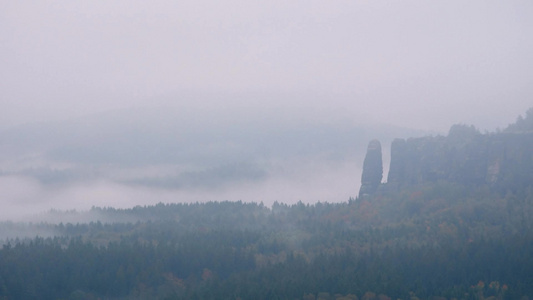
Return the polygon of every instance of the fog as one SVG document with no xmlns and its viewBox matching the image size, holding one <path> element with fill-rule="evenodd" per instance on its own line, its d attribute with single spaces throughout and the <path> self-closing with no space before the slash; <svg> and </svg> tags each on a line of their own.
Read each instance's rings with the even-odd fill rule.
<svg viewBox="0 0 533 300">
<path fill-rule="evenodd" d="M 2 220 L 26 221 L 49 220 L 43 213 L 55 209 L 65 211 L 74 209 L 80 211 L 87 211 L 93 206 L 123 208 L 130 208 L 137 205 L 153 205 L 160 202 L 167 203 L 182 203 L 216 201 L 228 201 L 262 202 L 269 206 L 275 201 L 287 203 L 295 203 L 300 200 L 306 203 L 325 202 L 338 202 L 345 201 L 356 195 L 357 182 L 360 177 L 357 166 L 347 165 L 335 169 L 321 168 L 310 168 L 302 171 L 315 172 L 320 173 L 312 176 L 304 176 L 300 174 L 286 174 L 270 177 L 260 182 L 242 182 L 214 188 L 194 188 L 168 189 L 152 187 L 125 185 L 102 180 L 91 182 L 83 182 L 59 188 L 49 187 L 30 178 L 11 177 L 7 176 L 0 177 L 0 186 L 4 192 L 3 210 L 0 216 Z"/>
<path fill-rule="evenodd" d="M 128 1 L 54 2 L 5 1 L 0 4 L 0 182 L 2 194 L 2 219 L 24 218 L 51 209 L 88 209 L 95 206 L 129 207 L 156 203 L 225 200 L 294 202 L 344 201 L 357 194 L 366 144 L 373 138 L 382 140 L 386 167 L 389 143 L 393 138 L 445 133 L 455 123 L 473 124 L 483 131 L 503 128 L 532 105 L 533 85 L 533 3 L 524 0 L 500 1 L 268 1 L 185 1 Z"/>
<path fill-rule="evenodd" d="M 154 108 L 139 110 L 117 110 L 64 121 L 34 123 L 16 127 L 0 133 L 1 146 L 0 151 L 0 182 L 5 210 L 0 218 L 14 220 L 31 220 L 35 215 L 52 209 L 69 210 L 89 210 L 92 206 L 125 208 L 141 205 L 176 202 L 234 201 L 259 202 L 269 205 L 276 201 L 288 203 L 342 202 L 356 196 L 360 183 L 361 169 L 367 141 L 378 136 L 387 144 L 394 138 L 423 135 L 429 132 L 391 126 L 360 124 L 345 121 L 329 122 L 296 121 L 280 116 L 274 124 L 267 120 L 235 120 L 208 126 L 204 122 L 185 116 L 171 109 Z"/>
</svg>

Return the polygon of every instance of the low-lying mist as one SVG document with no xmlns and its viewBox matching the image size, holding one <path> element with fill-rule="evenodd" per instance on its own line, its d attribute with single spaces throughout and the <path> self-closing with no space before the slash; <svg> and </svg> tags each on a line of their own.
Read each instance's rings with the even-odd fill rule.
<svg viewBox="0 0 533 300">
<path fill-rule="evenodd" d="M 71 184 L 53 185 L 43 183 L 34 178 L 26 176 L 0 176 L 0 188 L 3 192 L 2 203 L 3 208 L 0 214 L 0 220 L 27 221 L 39 221 L 56 222 L 77 220 L 51 220 L 43 213 L 52 209 L 63 210 L 89 210 L 92 206 L 104 207 L 127 208 L 139 205 L 153 205 L 159 203 L 177 203 L 219 201 L 261 202 L 269 206 L 276 201 L 292 204 L 301 201 L 306 203 L 323 202 L 343 202 L 356 195 L 360 179 L 360 166 L 357 161 L 328 164 L 311 163 L 300 165 L 294 163 L 284 166 L 273 167 L 268 173 L 259 178 L 236 178 L 232 181 L 213 183 L 214 180 L 222 181 L 227 178 L 215 178 L 201 186 L 201 182 L 179 188 L 170 188 L 164 185 L 154 184 L 150 181 L 146 183 L 122 183 L 106 179 L 97 179 L 89 181 L 79 181 Z"/>
<path fill-rule="evenodd" d="M 51 123 L 29 124 L 0 132 L 0 188 L 2 192 L 0 220 L 60 222 L 52 219 L 44 213 L 51 210 L 88 210 L 93 206 L 123 208 L 160 203 L 174 203 L 220 201 L 262 202 L 269 206 L 276 201 L 287 203 L 341 202 L 357 195 L 360 182 L 361 168 L 368 140 L 379 137 L 384 145 L 385 166 L 387 145 L 393 138 L 420 135 L 421 132 L 388 126 L 368 126 L 345 121 L 320 123 L 300 120 L 248 119 L 221 123 L 202 121 L 182 113 L 164 109 L 115 111 L 86 117 L 82 119 Z"/>
</svg>

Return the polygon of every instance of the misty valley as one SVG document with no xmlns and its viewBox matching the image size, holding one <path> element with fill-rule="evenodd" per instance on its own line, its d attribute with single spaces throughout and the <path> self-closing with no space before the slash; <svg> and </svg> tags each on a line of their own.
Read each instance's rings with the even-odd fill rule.
<svg viewBox="0 0 533 300">
<path fill-rule="evenodd" d="M 533 147 L 533 108 L 505 129 L 490 133 L 481 133 L 472 126 L 454 125 L 447 136 L 427 136 L 392 140 L 390 164 L 387 180 L 383 179 L 384 167 L 380 140 L 371 140 L 363 160 L 360 194 L 343 202 L 287 203 L 280 201 L 269 203 L 250 201 L 162 202 L 129 207 L 95 206 L 89 209 L 52 209 L 29 220 L 4 219 L 0 224 L 0 299 L 298 299 L 313 300 L 459 299 L 531 299 L 533 295 Z M 269 172 L 248 171 L 247 175 L 259 180 Z"/>
<path fill-rule="evenodd" d="M 0 0 L 0 300 L 148 300 L 533 300 L 533 1 L 320 0 L 177 0 L 106 0 L 68 1 Z"/>
</svg>

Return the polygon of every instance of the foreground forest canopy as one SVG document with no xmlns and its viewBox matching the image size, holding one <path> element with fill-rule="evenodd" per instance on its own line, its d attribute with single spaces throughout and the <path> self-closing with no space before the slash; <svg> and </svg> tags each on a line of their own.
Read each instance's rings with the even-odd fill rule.
<svg viewBox="0 0 533 300">
<path fill-rule="evenodd" d="M 519 299 L 533 294 L 533 189 L 521 195 L 494 196 L 486 189 L 471 191 L 452 185 L 443 185 L 365 201 L 352 200 L 348 203 L 306 205 L 302 203 L 290 206 L 277 203 L 270 209 L 260 204 L 233 202 L 216 202 L 201 204 L 166 204 L 122 210 L 95 207 L 91 212 L 109 218 L 138 220 L 130 222 L 74 224 L 25 224 L 3 223 L 2 230 L 47 229 L 54 232 L 54 237 L 6 241 L 0 252 L 0 294 L 6 299 L 151 299 L 410 299 L 440 297 L 434 299 L 481 299 L 493 296 L 497 299 Z"/>
<path fill-rule="evenodd" d="M 288 205 L 276 202 L 270 208 L 261 203 L 219 202 L 180 204 L 161 204 L 128 209 L 94 208 L 87 212 L 49 212 L 51 218 L 71 220 L 93 218 L 96 222 L 32 223 L 0 223 L 0 233 L 4 238 L 0 256 L 0 299 L 334 299 L 531 299 L 533 295 L 533 183 L 521 181 L 519 185 L 493 185 L 486 181 L 474 185 L 447 180 L 434 180 L 387 189 L 379 186 L 376 192 L 341 203 L 325 203 Z M 509 127 L 507 134 L 533 119 L 533 109 L 526 116 Z M 35 233 L 31 238 L 16 237 L 29 232 Z M 533 129 L 526 126 L 522 133 Z"/>
</svg>

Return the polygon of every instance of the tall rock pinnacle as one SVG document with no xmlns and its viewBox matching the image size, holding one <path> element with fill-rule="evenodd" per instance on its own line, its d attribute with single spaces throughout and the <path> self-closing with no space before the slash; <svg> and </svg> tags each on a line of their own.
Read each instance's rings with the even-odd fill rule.
<svg viewBox="0 0 533 300">
<path fill-rule="evenodd" d="M 359 192 L 359 197 L 375 193 L 382 180 L 383 174 L 382 154 L 381 145 L 378 140 L 371 140 L 368 146 L 366 155 L 364 160 L 360 191 Z"/>
</svg>

